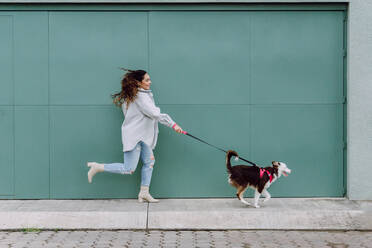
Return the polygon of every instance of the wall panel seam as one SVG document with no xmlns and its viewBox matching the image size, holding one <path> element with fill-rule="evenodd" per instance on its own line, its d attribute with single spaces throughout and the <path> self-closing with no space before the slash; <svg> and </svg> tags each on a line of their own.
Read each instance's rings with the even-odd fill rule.
<svg viewBox="0 0 372 248">
<path fill-rule="evenodd" d="M 15 125 L 15 77 L 15 51 L 14 46 L 15 42 L 14 37 L 14 15 L 11 15 L 11 24 L 12 46 L 12 73 L 12 79 L 11 81 L 13 85 L 12 88 L 12 101 L 13 107 L 12 105 L 13 119 L 13 171 L 13 186 L 12 193 L 14 199 L 15 197 L 15 189 L 16 183 L 15 185 L 16 171 L 16 159 L 15 132 L 16 134 Z"/>
<path fill-rule="evenodd" d="M 252 95 L 251 91 L 252 85 L 252 63 L 252 48 L 251 50 L 252 44 L 252 13 L 250 12 L 248 12 L 249 18 L 249 32 L 248 30 L 249 38 L 249 46 L 248 50 L 249 56 L 249 69 L 248 67 L 249 75 L 249 106 L 250 106 L 248 110 L 249 120 L 249 133 L 248 131 L 249 137 L 249 157 L 252 158 L 252 123 L 251 119 L 252 115 Z"/>
<path fill-rule="evenodd" d="M 150 18 L 149 14 L 150 16 L 150 11 L 147 11 L 147 47 L 148 51 L 147 49 L 148 59 L 148 70 L 149 74 L 151 74 L 150 63 L 151 65 L 150 60 L 150 29 L 149 31 L 150 26 L 149 21 L 150 23 L 149 18 Z"/>
<path fill-rule="evenodd" d="M 47 51 L 48 60 L 47 67 L 48 65 L 47 73 L 47 77 L 48 83 L 47 81 L 48 93 L 48 146 L 49 152 L 48 150 L 49 159 L 49 163 L 48 168 L 49 172 L 48 189 L 48 198 L 51 199 L 51 182 L 50 184 L 51 178 L 51 135 L 50 137 L 51 129 L 50 107 L 50 11 L 47 11 L 47 17 L 48 25 L 47 23 L 48 33 L 48 53 Z"/>
</svg>

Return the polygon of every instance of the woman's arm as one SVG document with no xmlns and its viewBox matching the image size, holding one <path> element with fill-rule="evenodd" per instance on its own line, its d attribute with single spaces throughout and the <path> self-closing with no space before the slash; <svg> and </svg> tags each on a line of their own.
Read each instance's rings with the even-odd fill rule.
<svg viewBox="0 0 372 248">
<path fill-rule="evenodd" d="M 175 123 L 169 115 L 161 112 L 159 107 L 155 106 L 150 97 L 146 94 L 141 94 L 139 91 L 137 98 L 135 102 L 142 113 L 151 118 L 157 120 L 162 124 L 172 128 L 173 127 L 174 129 Z"/>
</svg>

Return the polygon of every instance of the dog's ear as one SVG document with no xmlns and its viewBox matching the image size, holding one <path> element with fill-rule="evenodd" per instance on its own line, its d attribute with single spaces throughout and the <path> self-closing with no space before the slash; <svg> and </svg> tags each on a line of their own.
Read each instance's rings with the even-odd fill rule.
<svg viewBox="0 0 372 248">
<path fill-rule="evenodd" d="M 279 166 L 279 162 L 275 161 L 272 161 L 273 168 L 274 167 L 278 168 L 277 167 Z"/>
</svg>

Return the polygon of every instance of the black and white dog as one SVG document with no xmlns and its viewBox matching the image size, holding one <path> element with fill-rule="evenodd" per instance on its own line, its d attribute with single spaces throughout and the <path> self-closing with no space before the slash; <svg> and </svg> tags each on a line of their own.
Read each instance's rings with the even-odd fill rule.
<svg viewBox="0 0 372 248">
<path fill-rule="evenodd" d="M 243 199 L 243 195 L 245 191 L 248 187 L 255 189 L 254 207 L 259 208 L 258 201 L 262 193 L 265 197 L 264 202 L 268 201 L 272 197 L 267 190 L 273 182 L 274 183 L 282 174 L 287 177 L 287 173 L 291 173 L 291 170 L 287 167 L 285 163 L 274 161 L 272 162 L 272 166 L 261 168 L 257 166 L 251 166 L 241 165 L 231 166 L 230 160 L 232 156 L 238 157 L 238 154 L 232 150 L 228 150 L 226 157 L 226 161 L 227 171 L 229 175 L 228 182 L 237 189 L 237 196 L 240 201 L 247 205 L 251 205 Z"/>
</svg>

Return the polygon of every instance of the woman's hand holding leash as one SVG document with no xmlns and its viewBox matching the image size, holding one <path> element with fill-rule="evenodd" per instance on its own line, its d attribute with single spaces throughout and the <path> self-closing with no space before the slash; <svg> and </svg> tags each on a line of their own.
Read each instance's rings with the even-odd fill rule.
<svg viewBox="0 0 372 248">
<path fill-rule="evenodd" d="M 172 127 L 176 132 L 186 134 L 186 131 L 183 131 L 182 128 L 175 123 L 174 124 Z"/>
</svg>

